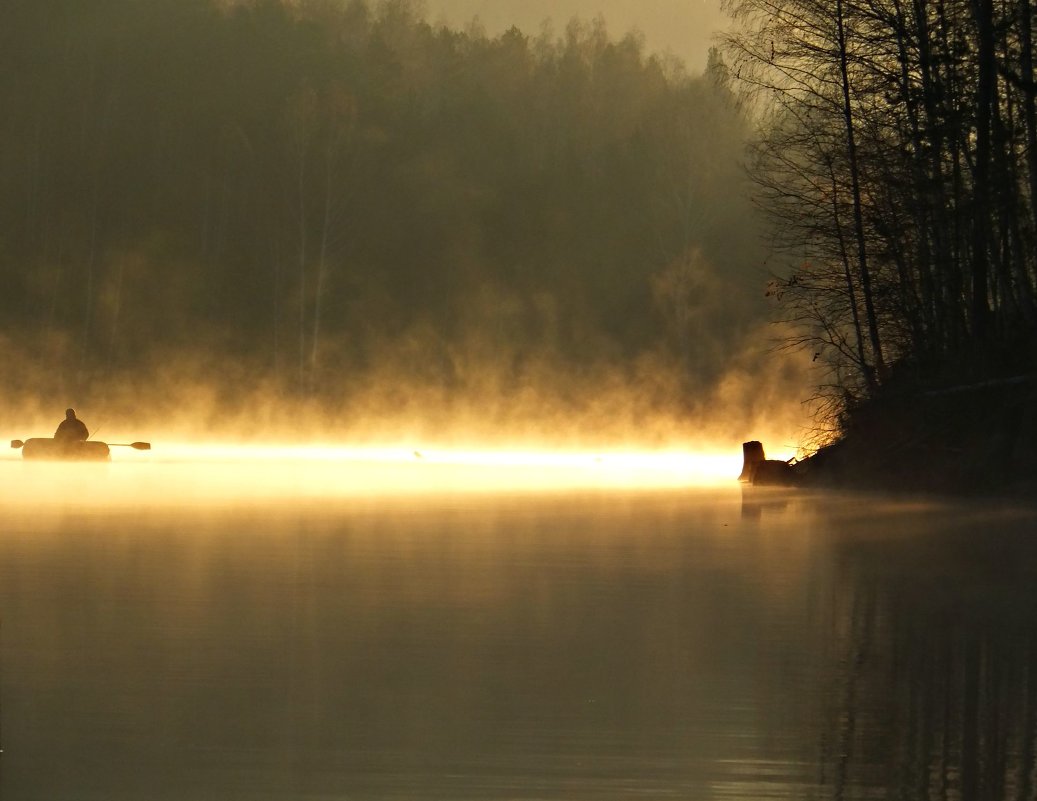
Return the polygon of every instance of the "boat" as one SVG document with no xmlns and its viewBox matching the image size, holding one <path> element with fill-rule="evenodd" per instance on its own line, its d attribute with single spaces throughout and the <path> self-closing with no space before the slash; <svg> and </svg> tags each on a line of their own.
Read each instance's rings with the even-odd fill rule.
<svg viewBox="0 0 1037 801">
<path fill-rule="evenodd" d="M 11 444 L 12 448 L 21 448 L 23 459 L 31 460 L 110 462 L 110 449 L 107 443 L 100 441 L 73 441 L 42 437 L 25 440 L 13 440 Z"/>
</svg>

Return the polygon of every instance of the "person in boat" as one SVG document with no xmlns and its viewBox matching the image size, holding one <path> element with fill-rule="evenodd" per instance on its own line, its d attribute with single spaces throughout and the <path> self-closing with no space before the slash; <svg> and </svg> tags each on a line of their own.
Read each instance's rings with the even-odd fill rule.
<svg viewBox="0 0 1037 801">
<path fill-rule="evenodd" d="M 66 410 L 66 417 L 59 425 L 54 435 L 54 439 L 60 441 L 68 443 L 86 441 L 89 437 L 89 432 L 85 424 L 77 418 L 74 409 L 70 408 Z"/>
</svg>

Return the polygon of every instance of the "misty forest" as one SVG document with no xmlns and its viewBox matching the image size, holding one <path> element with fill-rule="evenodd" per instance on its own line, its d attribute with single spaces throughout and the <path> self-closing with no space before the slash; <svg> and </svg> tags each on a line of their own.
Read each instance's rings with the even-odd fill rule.
<svg viewBox="0 0 1037 801">
<path fill-rule="evenodd" d="M 734 24 L 702 75 L 690 75 L 674 57 L 648 54 L 636 32 L 614 39 L 602 19 L 489 37 L 475 19 L 463 33 L 429 23 L 411 0 L 108 1 L 100 4 L 49 0 L 10 8 L 0 38 L 0 270 L 3 276 L 4 349 L 11 396 L 115 402 L 155 388 L 176 400 L 183 387 L 209 385 L 218 408 L 263 394 L 334 410 L 361 396 L 401 411 L 462 398 L 554 399 L 563 412 L 598 403 L 604 416 L 619 412 L 601 396 L 638 386 L 638 415 L 665 407 L 688 412 L 738 367 L 747 374 L 780 360 L 781 344 L 805 352 L 817 372 L 787 371 L 796 403 L 817 383 L 822 432 L 862 403 L 885 393 L 1009 376 L 1032 369 L 1037 312 L 1037 101 L 1030 1 L 942 0 L 933 3 L 728 0 Z"/>
<path fill-rule="evenodd" d="M 766 274 L 742 161 L 748 128 L 716 54 L 706 75 L 690 77 L 676 58 L 647 55 L 637 33 L 611 39 L 603 19 L 490 37 L 474 21 L 464 33 L 430 25 L 409 0 L 330 2 L 179 0 L 46 1 L 8 8 L 0 40 L 0 270 L 3 276 L 3 334 L 12 391 L 48 398 L 108 399 L 160 387 L 173 394 L 187 382 L 219 384 L 224 402 L 272 389 L 279 398 L 333 408 L 374 384 L 390 386 L 384 401 L 399 406 L 416 388 L 452 395 L 511 394 L 581 376 L 600 394 L 599 374 L 619 383 L 657 384 L 659 405 L 718 380 L 731 353 L 766 312 Z"/>
</svg>

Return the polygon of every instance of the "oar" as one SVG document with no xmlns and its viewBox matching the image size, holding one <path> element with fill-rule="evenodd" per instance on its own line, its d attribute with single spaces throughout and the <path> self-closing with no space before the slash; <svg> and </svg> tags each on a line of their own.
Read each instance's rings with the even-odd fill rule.
<svg viewBox="0 0 1037 801">
<path fill-rule="evenodd" d="M 138 450 L 151 450 L 151 443 L 145 442 L 134 442 L 130 443 L 106 443 L 111 447 L 129 447 Z M 11 447 L 16 449 L 21 448 L 25 445 L 22 440 L 11 440 Z"/>
</svg>

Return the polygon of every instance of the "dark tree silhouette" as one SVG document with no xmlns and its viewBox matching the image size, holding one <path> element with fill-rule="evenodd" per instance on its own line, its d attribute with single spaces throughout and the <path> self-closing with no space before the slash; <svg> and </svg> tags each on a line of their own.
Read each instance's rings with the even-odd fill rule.
<svg viewBox="0 0 1037 801">
<path fill-rule="evenodd" d="M 1037 336 L 1035 281 L 1037 274 L 1037 175 L 1033 153 L 1037 140 L 1032 61 L 1033 17 L 1028 0 L 1000 3 L 989 0 L 938 0 L 932 3 L 874 0 L 843 2 L 732 0 L 728 6 L 741 25 L 726 41 L 726 51 L 744 92 L 754 99 L 760 124 L 756 138 L 754 171 L 762 204 L 777 228 L 776 239 L 795 267 L 775 278 L 774 293 L 799 329 L 791 343 L 812 347 L 829 364 L 840 407 L 892 388 L 983 380 L 1033 370 Z M 869 349 L 859 348 L 862 328 Z"/>
</svg>

